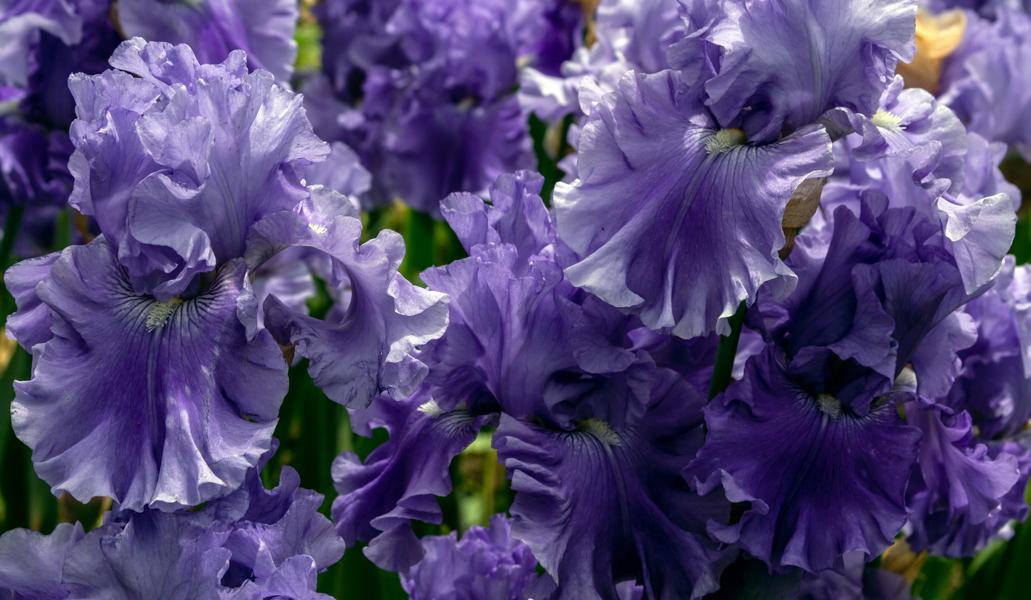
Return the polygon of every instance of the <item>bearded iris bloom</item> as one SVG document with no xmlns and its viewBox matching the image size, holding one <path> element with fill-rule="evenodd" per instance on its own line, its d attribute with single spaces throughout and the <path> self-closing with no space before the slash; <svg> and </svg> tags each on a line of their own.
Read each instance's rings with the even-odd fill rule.
<svg viewBox="0 0 1031 600">
<path fill-rule="evenodd" d="M 302 183 L 305 166 L 324 159 L 329 148 L 312 134 L 297 96 L 276 86 L 267 71 L 247 72 L 243 53 L 234 53 L 221 65 L 199 65 L 188 47 L 137 41 L 123 43 L 111 63 L 127 70 L 72 78 L 81 118 L 73 126 L 75 190 L 72 203 L 95 217 L 104 235 L 91 242 L 10 270 L 7 281 L 19 301 L 20 311 L 11 317 L 10 331 L 39 357 L 31 381 L 20 383 L 13 418 L 18 435 L 33 448 L 38 473 L 53 486 L 83 500 L 100 495 L 115 498 L 125 510 L 190 506 L 233 492 L 269 445 L 280 405 L 287 388 L 286 363 L 273 335 L 259 325 L 259 309 L 251 279 L 265 260 L 281 248 L 253 228 L 258 221 L 282 212 L 272 223 L 298 218 L 304 200 L 333 194 L 335 205 L 351 206 L 348 200 L 322 188 L 307 189 Z M 294 291 L 295 286 L 262 279 L 261 289 Z M 365 339 L 380 345 L 385 332 L 372 326 Z M 387 280 L 376 280 L 374 292 L 389 300 Z M 375 321 L 375 310 L 396 310 L 392 303 L 362 314 Z M 340 243 L 352 244 L 361 229 L 338 232 L 353 235 Z M 404 252 L 398 238 L 391 252 Z M 319 227 L 305 222 L 306 232 Z"/>
<path fill-rule="evenodd" d="M 803 181 L 831 175 L 830 136 L 815 122 L 828 110 L 845 107 L 872 115 L 897 59 L 913 55 L 912 27 L 903 16 L 915 13 L 915 3 L 890 1 L 873 6 L 823 7 L 797 2 L 724 2 L 715 7 L 686 2 L 684 13 L 692 17 L 688 35 L 669 49 L 672 67 L 683 70 L 683 77 L 671 71 L 645 76 L 627 74 L 616 93 L 605 97 L 583 128 L 578 161 L 579 179 L 571 185 L 559 184 L 555 197 L 559 233 L 581 259 L 567 269 L 571 281 L 622 310 L 639 314 L 648 327 L 687 338 L 728 331 L 727 321 L 743 299 L 752 302 L 760 285 L 777 280 L 782 298 L 793 289 L 795 278 L 777 255 L 787 241 L 780 227 L 788 203 Z M 805 47 L 796 41 L 814 35 L 824 36 Z M 795 63 L 812 66 L 803 70 L 789 67 Z"/>
</svg>

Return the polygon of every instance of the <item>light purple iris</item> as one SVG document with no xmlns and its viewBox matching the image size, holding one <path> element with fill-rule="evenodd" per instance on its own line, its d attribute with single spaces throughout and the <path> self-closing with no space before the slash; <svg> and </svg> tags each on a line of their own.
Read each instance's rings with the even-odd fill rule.
<svg viewBox="0 0 1031 600">
<path fill-rule="evenodd" d="M 129 38 L 140 37 L 149 41 L 167 42 L 174 45 L 185 44 L 191 47 L 201 63 L 222 63 L 233 50 L 245 50 L 250 70 L 263 69 L 269 71 L 282 83 L 289 83 L 298 49 L 297 43 L 293 38 L 299 15 L 299 8 L 296 2 L 278 0 L 274 2 L 247 0 L 120 0 L 117 5 L 117 18 L 122 31 Z"/>
<path fill-rule="evenodd" d="M 253 223 L 275 212 L 291 212 L 312 193 L 302 183 L 304 167 L 325 157 L 329 148 L 312 134 L 297 96 L 276 86 L 267 71 L 248 73 L 242 51 L 218 65 L 199 65 L 189 48 L 135 40 L 122 44 L 111 63 L 127 70 L 71 78 L 80 117 L 73 127 L 74 205 L 95 217 L 103 234 L 91 243 L 15 266 L 7 272 L 7 285 L 17 297 L 20 310 L 9 318 L 9 331 L 37 357 L 31 381 L 18 384 L 13 419 L 16 434 L 32 448 L 37 473 L 54 487 L 85 501 L 94 496 L 111 496 L 126 510 L 191 506 L 233 492 L 269 445 L 287 383 L 286 362 L 271 333 L 258 327 L 260 313 L 251 279 L 259 274 L 259 293 L 291 291 L 287 301 L 303 303 L 305 274 L 294 273 L 290 282 L 256 271 L 276 250 L 251 231 Z"/>
<path fill-rule="evenodd" d="M 384 230 L 374 239 L 359 245 L 362 226 L 359 212 L 348 199 L 328 189 L 314 186 L 310 197 L 298 205 L 298 212 L 284 212 L 267 218 L 255 226 L 254 231 L 273 243 L 309 249 L 316 269 L 334 292 L 336 307 L 322 320 L 314 319 L 288 306 L 272 294 L 264 300 L 265 325 L 282 345 L 296 345 L 299 354 L 310 359 L 309 373 L 331 399 L 351 408 L 365 408 L 381 391 L 389 391 L 398 397 L 409 396 L 426 374 L 427 367 L 410 353 L 414 348 L 442 335 L 448 325 L 447 295 L 416 287 L 397 272 L 405 253 L 404 240 L 394 231 Z"/>
<path fill-rule="evenodd" d="M 1020 204 L 1020 191 L 1004 180 L 998 166 L 1005 149 L 1000 143 L 990 144 L 975 132 L 968 133 L 952 111 L 921 89 L 903 89 L 903 79 L 897 76 L 882 96 L 879 110 L 871 117 L 842 110 L 837 115 L 847 115 L 847 125 L 857 131 L 835 143 L 835 172 L 828 180 L 821 199 L 825 215 L 830 215 L 835 207 L 845 204 L 858 213 L 861 195 L 868 190 L 878 190 L 887 196 L 892 207 L 912 207 L 935 222 L 940 222 L 944 232 L 942 248 L 953 256 L 961 272 L 966 290 L 971 293 L 991 282 L 998 272 L 1015 233 L 1015 209 Z"/>
<path fill-rule="evenodd" d="M 338 531 L 349 546 L 358 541 L 370 543 L 364 552 L 379 567 L 393 571 L 405 571 L 424 558 L 426 550 L 412 531 L 410 520 L 415 519 L 430 523 L 441 523 L 443 519 L 436 497 L 445 496 L 452 490 L 448 467 L 451 461 L 474 440 L 480 428 L 490 420 L 490 414 L 475 415 L 464 409 L 444 410 L 421 390 L 402 402 L 381 395 L 366 409 L 352 412 L 352 426 L 357 434 L 371 437 L 373 428 L 385 427 L 391 438 L 370 454 L 363 465 L 353 452 L 341 453 L 333 463 L 333 479 L 340 496 L 334 501 L 332 515 Z"/>
<path fill-rule="evenodd" d="M 912 467 L 929 447 L 923 445 L 921 429 L 901 419 L 895 404 L 948 390 L 959 371 L 958 352 L 975 342 L 970 319 L 952 312 L 967 299 L 955 261 L 936 248 L 940 228 L 912 209 L 889 209 L 887 199 L 874 193 L 864 196 L 859 218 L 844 206 L 835 210 L 833 237 L 803 234 L 787 262 L 800 278 L 795 292 L 781 303 L 762 293 L 747 317 L 751 327 L 762 332 L 769 345 L 759 354 L 748 359 L 743 377 L 706 407 L 707 435 L 704 446 L 683 474 L 702 495 L 720 489 L 731 502 L 751 502 L 740 521 L 732 526 L 710 523 L 710 532 L 722 541 L 739 546 L 775 569 L 790 565 L 815 573 L 836 567 L 848 552 L 863 552 L 869 560 L 888 547 L 909 516 L 906 493 Z"/>
<path fill-rule="evenodd" d="M 554 193 L 559 236 L 582 258 L 565 270 L 570 281 L 622 310 L 639 314 L 646 327 L 688 338 L 729 330 L 725 320 L 734 313 L 742 300 L 753 300 L 757 289 L 767 281 L 777 280 L 784 295 L 793 289 L 794 275 L 777 255 L 785 240 L 780 221 L 796 187 L 807 178 L 828 176 L 833 168 L 830 139 L 821 126 L 806 126 L 772 145 L 750 146 L 740 131 L 720 129 L 706 108 L 696 102 L 686 91 L 677 72 L 667 71 L 654 75 L 624 77 L 617 92 L 604 97 L 582 131 L 578 164 L 579 179 L 571 185 L 559 183 Z"/>
<path fill-rule="evenodd" d="M 458 541 L 455 531 L 447 536 L 430 536 L 420 540 L 426 551 L 424 559 L 401 576 L 401 583 L 411 600 L 442 600 L 453 598 L 460 600 L 520 600 L 525 586 L 537 578 L 534 572 L 537 562 L 525 544 L 511 537 L 511 521 L 502 514 L 491 516 L 489 529 L 472 525 Z"/>
<path fill-rule="evenodd" d="M 76 182 L 70 203 L 84 213 L 93 216 L 118 253 L 138 292 L 151 293 L 165 301 L 187 289 L 195 275 L 214 270 L 221 262 L 244 255 L 249 226 L 273 212 L 290 211 L 309 194 L 301 182 L 305 166 L 324 160 L 330 148 L 312 133 L 298 96 L 277 86 L 268 71 L 247 72 L 245 53 L 235 52 L 221 65 L 200 65 L 189 47 L 145 42 L 137 38 L 121 45 L 110 61 L 119 70 L 92 77 L 76 76 L 69 82 L 80 114 L 70 133 L 76 149 L 70 164 Z"/>
<path fill-rule="evenodd" d="M 742 128 L 750 141 L 762 142 L 776 141 L 783 132 L 790 132 L 814 122 L 829 109 L 841 107 L 870 116 L 876 111 L 881 94 L 891 80 L 897 60 L 911 61 L 915 52 L 914 34 L 917 3 L 912 0 L 849 0 L 829 3 L 816 0 L 739 0 L 721 3 L 713 22 L 702 35 L 688 37 L 670 50 L 672 68 L 685 68 L 685 78 L 699 76 L 697 55 L 710 55 L 712 45 L 720 50 L 714 76 L 704 81 L 705 101 L 722 128 Z M 688 15 L 702 12 L 705 0 L 681 0 Z"/>
<path fill-rule="evenodd" d="M 193 298 L 166 302 L 135 294 L 109 243 L 101 236 L 88 245 L 68 248 L 61 254 L 14 266 L 7 275 L 7 285 L 31 303 L 11 318 L 11 332 L 37 356 L 31 381 L 19 383 L 11 413 L 15 433 L 32 448 L 37 473 L 57 491 L 66 491 L 84 502 L 95 496 L 112 497 L 125 509 L 139 510 L 148 505 L 171 508 L 194 505 L 230 492 L 242 483 L 245 473 L 269 447 L 279 407 L 287 388 L 286 365 L 278 345 L 266 330 L 249 337 L 239 310 L 255 302 L 242 258 L 225 264 L 206 290 Z M 52 266 L 38 285 L 32 278 L 52 260 Z"/>
<path fill-rule="evenodd" d="M 107 513 L 103 527 L 93 530 L 69 549 L 63 565 L 62 583 L 74 597 L 114 597 L 134 600 L 188 598 L 248 600 L 282 596 L 301 600 L 328 600 L 329 596 L 315 593 L 316 575 L 341 559 L 345 547 L 328 519 L 316 512 L 324 497 L 299 487 L 299 479 L 295 471 L 284 466 L 277 489 L 265 490 L 255 468 L 249 472 L 247 484 L 231 495 L 207 505 L 202 511 L 167 513 L 155 511 Z"/>
</svg>

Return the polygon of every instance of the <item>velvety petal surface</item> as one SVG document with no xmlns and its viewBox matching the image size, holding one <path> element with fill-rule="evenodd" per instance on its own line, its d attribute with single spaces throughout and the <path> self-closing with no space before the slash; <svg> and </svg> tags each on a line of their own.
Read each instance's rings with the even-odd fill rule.
<svg viewBox="0 0 1031 600">
<path fill-rule="evenodd" d="M 249 340 L 237 312 L 255 303 L 242 259 L 223 266 L 210 288 L 195 298 L 164 303 L 135 294 L 112 249 L 102 237 L 87 245 L 67 248 L 53 266 L 49 277 L 36 287 L 38 296 L 51 310 L 53 337 L 38 349 L 31 381 L 18 383 L 11 414 L 15 433 L 32 448 L 37 473 L 58 493 L 65 490 L 83 502 L 95 496 L 111 496 L 125 509 L 140 510 L 146 506 L 168 507 L 191 506 L 235 490 L 269 445 L 278 410 L 287 388 L 286 366 L 278 346 L 266 331 Z"/>
<path fill-rule="evenodd" d="M 706 407 L 707 438 L 696 459 L 683 472 L 700 494 L 722 493 L 732 502 L 750 502 L 737 524 L 710 523 L 709 531 L 723 542 L 734 544 L 776 569 L 791 565 L 816 573 L 834 567 L 846 552 L 861 551 L 870 559 L 885 550 L 905 523 L 908 513 L 904 494 L 911 469 L 917 459 L 921 432 L 903 421 L 890 401 L 874 407 L 867 416 L 858 416 L 831 395 L 810 396 L 786 375 L 783 356 L 773 347 L 749 360 L 744 377 Z"/>
<path fill-rule="evenodd" d="M 690 491 L 678 472 L 692 459 L 701 441 L 701 399 L 690 385 L 668 370 L 656 377 L 644 415 L 621 430 L 613 430 L 606 422 L 593 418 L 580 421 L 575 431 L 556 431 L 525 423 L 504 414 L 492 442 L 510 475 L 517 496 L 509 512 L 513 515 L 512 536 L 526 543 L 559 586 L 552 598 L 616 598 L 616 582 L 641 578 L 650 598 L 697 598 L 716 589 L 728 554 L 718 552 L 703 530 L 705 521 L 727 522 L 730 506 L 717 498 L 701 498 Z"/>
<path fill-rule="evenodd" d="M 794 276 L 776 254 L 786 241 L 780 225 L 785 208 L 796 187 L 807 178 L 829 175 L 833 166 L 829 138 L 821 127 L 809 127 L 769 146 L 750 146 L 739 132 L 720 130 L 703 108 L 681 93 L 679 75 L 670 71 L 648 76 L 626 75 L 618 91 L 606 97 L 580 136 L 579 179 L 571 185 L 557 184 L 554 198 L 559 235 L 583 260 L 565 269 L 570 281 L 617 307 L 638 313 L 646 326 L 687 338 L 727 330 L 726 320 L 743 300 L 753 301 L 759 285 L 777 279 L 785 293 L 793 288 Z"/>
</svg>

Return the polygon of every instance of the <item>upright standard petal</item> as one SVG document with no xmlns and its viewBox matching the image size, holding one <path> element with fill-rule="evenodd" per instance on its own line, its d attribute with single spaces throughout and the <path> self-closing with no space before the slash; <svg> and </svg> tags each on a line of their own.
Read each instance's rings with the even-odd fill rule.
<svg viewBox="0 0 1031 600">
<path fill-rule="evenodd" d="M 833 166 L 830 139 L 821 127 L 807 127 L 774 144 L 756 147 L 747 144 L 739 130 L 719 130 L 706 110 L 681 93 L 679 75 L 669 71 L 650 76 L 626 75 L 618 91 L 606 97 L 580 136 L 579 179 L 571 185 L 559 183 L 554 194 L 559 235 L 582 259 L 566 269 L 569 280 L 614 306 L 639 314 L 646 326 L 687 338 L 730 330 L 726 320 L 744 299 L 752 303 L 757 289 L 767 281 L 778 280 L 785 293 L 793 289 L 794 276 L 777 255 L 786 242 L 781 226 L 785 208 L 797 186 L 807 178 L 830 175 Z"/>
<path fill-rule="evenodd" d="M 817 120 L 826 110 L 843 107 L 872 116 L 882 92 L 891 80 L 898 60 L 912 61 L 915 50 L 914 38 L 917 4 L 916 0 L 847 0 L 843 2 L 822 2 L 818 0 L 736 0 L 719 4 L 723 13 L 702 38 L 722 49 L 722 55 L 716 75 L 705 83 L 706 101 L 721 126 L 741 128 L 751 141 L 776 141 L 783 131 L 794 131 Z"/>
<path fill-rule="evenodd" d="M 84 213 L 95 217 L 129 272 L 135 290 L 154 294 L 164 301 L 186 290 L 197 274 L 210 271 L 229 260 L 243 256 L 250 226 L 266 215 L 295 208 L 309 193 L 301 183 L 304 167 L 327 157 L 330 148 L 313 135 L 301 104 L 301 97 L 277 86 L 268 71 L 247 72 L 244 53 L 234 51 L 222 64 L 201 66 L 188 46 L 145 42 L 138 38 L 123 43 L 111 58 L 112 65 L 125 72 L 110 71 L 96 77 L 74 76 L 70 82 L 80 118 L 71 127 L 76 150 L 70 165 L 76 181 L 71 203 Z"/>
<path fill-rule="evenodd" d="M 728 522 L 729 504 L 719 499 L 697 497 L 679 475 L 702 443 L 701 414 L 702 400 L 690 385 L 669 370 L 656 376 L 644 414 L 621 429 L 613 429 L 605 422 L 591 417 L 579 422 L 576 431 L 556 431 L 525 423 L 504 414 L 492 442 L 510 475 L 516 498 L 511 508 L 513 537 L 528 544 L 550 576 L 559 584 L 552 598 L 616 598 L 616 582 L 641 579 L 651 599 L 698 598 L 718 588 L 720 572 L 734 556 L 730 551 L 719 552 L 704 531 L 705 521 Z"/>
<path fill-rule="evenodd" d="M 38 349 L 31 381 L 18 383 L 11 414 L 16 435 L 31 447 L 37 472 L 58 493 L 66 491 L 83 502 L 95 496 L 111 496 L 126 510 L 140 510 L 147 506 L 170 508 L 195 505 L 235 490 L 269 445 L 279 408 L 287 388 L 286 365 L 276 341 L 264 330 L 250 340 L 238 312 L 255 303 L 242 259 L 225 265 L 207 290 L 192 299 L 163 302 L 135 295 L 109 243 L 102 237 L 87 245 L 67 248 L 53 266 L 49 277 L 37 286 L 38 297 L 51 310 L 53 337 Z"/>
<path fill-rule="evenodd" d="M 139 37 L 150 41 L 189 45 L 203 64 L 223 62 L 234 49 L 246 51 L 250 69 L 267 69 L 282 83 L 289 83 L 298 48 L 294 35 L 299 14 L 298 4 L 289 1 L 261 2 L 250 0 L 207 0 L 203 2 L 146 0 L 125 0 L 118 3 L 117 16 L 122 31 L 128 38 Z"/>
<path fill-rule="evenodd" d="M 401 397 L 409 395 L 426 374 L 426 366 L 410 354 L 415 347 L 442 336 L 448 324 L 447 295 L 415 287 L 397 272 L 405 252 L 402 236 L 391 230 L 383 231 L 374 239 L 359 246 L 361 223 L 356 210 L 345 197 L 316 185 L 298 213 L 286 212 L 271 216 L 255 226 L 255 232 L 280 243 L 314 249 L 325 255 L 328 271 L 325 275 L 327 282 L 349 300 L 321 321 L 291 310 L 273 295 L 264 301 L 265 325 L 282 345 L 297 345 L 299 354 L 310 359 L 309 373 L 332 400 L 352 408 L 365 408 L 377 393 L 388 390 Z"/>
<path fill-rule="evenodd" d="M 834 567 L 847 552 L 860 551 L 870 560 L 888 547 L 909 516 L 905 499 L 906 484 L 915 461 L 921 436 L 919 429 L 905 424 L 891 401 L 876 406 L 865 416 L 859 416 L 828 393 L 814 397 L 788 375 L 780 350 L 772 346 L 748 360 L 744 379 L 735 383 L 705 408 L 708 431 L 704 446 L 683 473 L 701 495 L 722 491 L 731 502 L 750 502 L 737 524 L 710 523 L 709 530 L 718 540 L 738 546 L 776 569 L 792 565 L 816 573 Z"/>
</svg>

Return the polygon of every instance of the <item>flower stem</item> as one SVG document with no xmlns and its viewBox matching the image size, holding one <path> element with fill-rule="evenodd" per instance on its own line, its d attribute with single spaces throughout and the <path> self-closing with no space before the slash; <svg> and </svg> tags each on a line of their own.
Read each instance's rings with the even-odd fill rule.
<svg viewBox="0 0 1031 600">
<path fill-rule="evenodd" d="M 402 272 L 408 279 L 417 285 L 421 285 L 419 275 L 422 271 L 434 265 L 435 242 L 434 231 L 434 221 L 429 214 L 414 210 L 410 210 L 408 214 L 404 229 L 404 237 L 406 245 L 406 252 Z"/>
<path fill-rule="evenodd" d="M 730 335 L 720 337 L 717 349 L 717 353 L 710 385 L 708 399 L 711 400 L 720 393 L 726 390 L 732 380 L 732 374 L 746 307 L 743 301 L 735 313 L 728 319 L 731 329 Z"/>
</svg>

